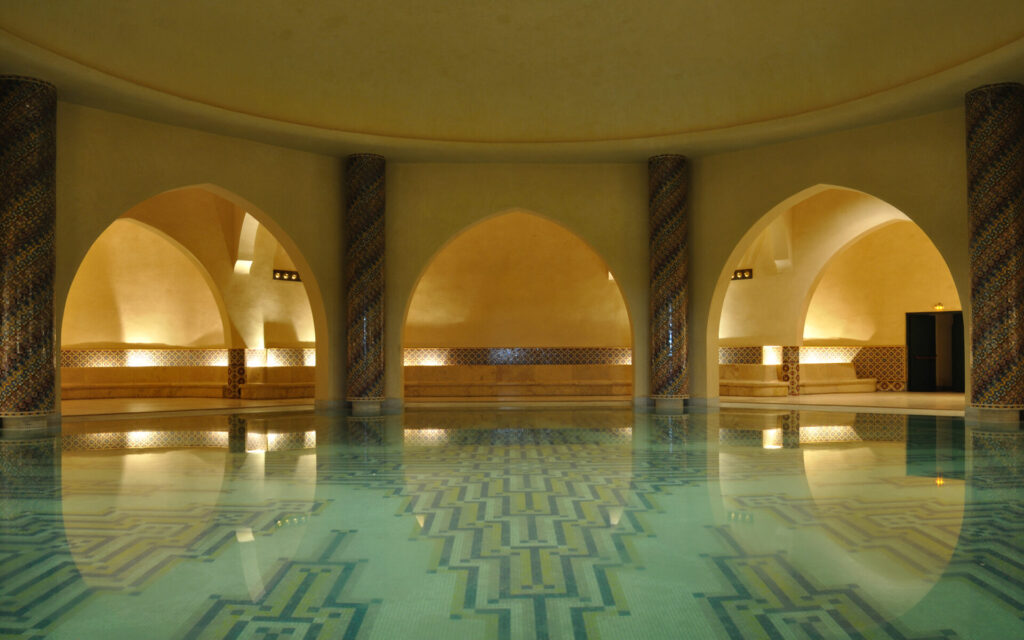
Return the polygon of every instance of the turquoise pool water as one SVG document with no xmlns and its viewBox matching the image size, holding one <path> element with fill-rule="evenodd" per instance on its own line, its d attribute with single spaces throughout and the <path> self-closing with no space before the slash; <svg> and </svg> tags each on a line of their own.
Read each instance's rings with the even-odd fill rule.
<svg viewBox="0 0 1024 640">
<path fill-rule="evenodd" d="M 68 423 L 63 436 L 0 440 L 0 638 L 378 638 L 382 639 L 523 638 L 1024 638 L 1024 435 L 973 428 L 960 419 L 880 414 L 745 411 L 666 416 L 596 409 L 569 411 L 423 411 L 377 419 L 328 419 L 305 414 L 220 416 Z"/>
</svg>

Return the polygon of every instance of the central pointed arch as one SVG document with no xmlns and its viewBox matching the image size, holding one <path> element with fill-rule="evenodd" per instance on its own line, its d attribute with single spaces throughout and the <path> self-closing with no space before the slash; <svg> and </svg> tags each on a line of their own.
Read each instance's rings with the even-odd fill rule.
<svg viewBox="0 0 1024 640">
<path fill-rule="evenodd" d="M 587 242 L 565 227 L 535 212 L 515 209 L 494 214 L 462 230 L 438 250 L 420 274 L 405 307 L 403 327 L 405 395 L 408 399 L 457 397 L 519 400 L 540 397 L 562 397 L 630 399 L 632 392 L 632 324 L 625 298 L 606 262 Z"/>
</svg>

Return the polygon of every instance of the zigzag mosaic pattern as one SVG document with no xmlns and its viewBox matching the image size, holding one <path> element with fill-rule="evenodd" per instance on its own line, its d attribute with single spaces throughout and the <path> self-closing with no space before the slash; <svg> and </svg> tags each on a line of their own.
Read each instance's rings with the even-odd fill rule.
<svg viewBox="0 0 1024 640">
<path fill-rule="evenodd" d="M 382 401 L 384 394 L 384 272 L 385 246 L 385 159 L 372 153 L 348 156 L 345 169 L 347 214 L 346 257 L 345 261 L 347 296 L 347 400 Z"/>
<path fill-rule="evenodd" d="M 653 535 L 641 515 L 651 507 L 654 494 L 664 485 L 681 486 L 702 480 L 704 465 L 683 455 L 675 466 L 655 466 L 649 476 L 638 480 L 621 462 L 622 446 L 567 445 L 424 447 L 406 451 L 412 461 L 406 465 L 403 513 L 414 514 L 421 523 L 414 536 L 435 539 L 439 544 L 431 568 L 459 574 L 452 616 L 486 620 L 491 638 L 547 637 L 596 637 L 596 625 L 602 616 L 628 616 L 630 608 L 615 572 L 643 566 L 630 541 L 633 537 Z M 452 473 L 452 469 L 472 459 L 474 469 L 467 473 Z"/>
<path fill-rule="evenodd" d="M 687 230 L 688 164 L 685 157 L 676 155 L 663 155 L 650 158 L 648 164 L 649 177 L 650 255 L 650 397 L 657 399 L 686 398 L 689 392 L 687 307 L 688 303 L 688 237 Z"/>
<path fill-rule="evenodd" d="M 969 251 L 971 271 L 972 342 L 971 405 L 980 407 L 1024 409 L 1024 360 L 1020 356 L 1024 346 L 1024 253 L 1024 85 L 1008 83 L 982 87 L 966 94 Z"/>
<path fill-rule="evenodd" d="M 945 629 L 918 634 L 890 621 L 885 611 L 869 601 L 855 584 L 824 586 L 805 575 L 788 560 L 785 553 L 761 554 L 748 554 L 730 533 L 729 527 L 715 529 L 725 545 L 732 547 L 733 553 L 710 556 L 709 560 L 733 588 L 732 592 L 720 594 L 693 593 L 694 597 L 703 602 L 709 616 L 720 624 L 726 637 L 737 640 L 745 638 L 890 638 L 902 640 L 939 640 L 958 637 L 954 631 Z"/>
<path fill-rule="evenodd" d="M 510 347 L 506 348 L 407 348 L 403 350 L 403 366 L 500 365 L 570 365 L 574 364 L 587 365 L 632 365 L 632 349 L 628 347 L 592 347 L 570 348 L 526 347 Z"/>
<path fill-rule="evenodd" d="M 4 241 L 0 256 L 0 416 L 33 416 L 54 413 L 55 393 L 53 288 L 56 258 L 55 241 L 56 195 L 56 127 L 57 95 L 54 85 L 29 78 L 0 75 L 0 237 Z"/>
<path fill-rule="evenodd" d="M 276 522 L 297 513 L 314 515 L 322 509 L 322 504 L 284 500 L 271 500 L 259 505 L 196 506 L 190 509 L 141 509 L 121 508 L 98 513 L 65 514 L 23 513 L 0 524 L 0 637 L 44 638 L 61 616 L 101 592 L 135 592 L 152 583 L 183 560 L 210 561 L 221 553 L 235 537 L 239 527 L 249 528 L 260 535 L 274 535 Z M 88 543 L 86 547 L 68 545 L 69 539 Z"/>
<path fill-rule="evenodd" d="M 356 531 L 334 531 L 327 548 L 311 561 L 285 560 L 264 586 L 264 594 L 254 601 L 250 598 L 238 599 L 214 594 L 209 608 L 198 618 L 185 635 L 185 639 L 246 637 L 273 638 L 290 637 L 356 639 L 374 606 L 380 602 L 352 600 L 343 597 L 358 567 L 358 562 L 337 560 L 333 557 L 342 546 L 345 538 Z"/>
</svg>

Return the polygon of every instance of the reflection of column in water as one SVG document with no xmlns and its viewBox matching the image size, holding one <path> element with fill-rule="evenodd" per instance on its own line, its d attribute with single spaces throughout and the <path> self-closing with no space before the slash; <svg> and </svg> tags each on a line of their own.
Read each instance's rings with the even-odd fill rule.
<svg viewBox="0 0 1024 640">
<path fill-rule="evenodd" d="M 228 448 L 230 453 L 244 453 L 246 449 L 247 423 L 246 419 L 240 415 L 235 414 L 228 417 Z"/>
<path fill-rule="evenodd" d="M 5 575 L 18 575 L 18 580 L 0 580 L 0 600 L 7 611 L 20 611 L 19 615 L 4 618 L 5 630 L 20 638 L 19 633 L 35 637 L 44 637 L 50 625 L 68 608 L 88 595 L 89 591 L 72 557 L 62 517 L 55 517 L 63 513 L 60 477 L 58 472 L 61 462 L 61 442 L 58 437 L 27 439 L 0 439 L 0 549 Z M 23 544 L 27 534 L 48 543 L 38 545 Z M 25 585 L 38 585 L 44 582 L 55 587 L 44 592 Z"/>
<path fill-rule="evenodd" d="M 780 417 L 782 432 L 782 444 L 783 448 L 792 449 L 798 449 L 800 442 L 800 411 L 790 411 Z"/>
<path fill-rule="evenodd" d="M 688 435 L 687 431 L 690 416 L 683 414 L 674 415 L 654 414 L 648 414 L 650 426 L 650 435 L 652 443 L 667 445 L 671 451 L 676 446 L 682 446 L 686 444 Z"/>
</svg>

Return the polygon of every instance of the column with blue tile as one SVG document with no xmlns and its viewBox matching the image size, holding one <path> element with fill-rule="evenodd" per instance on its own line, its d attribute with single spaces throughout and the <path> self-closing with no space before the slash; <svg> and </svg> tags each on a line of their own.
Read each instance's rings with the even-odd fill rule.
<svg viewBox="0 0 1024 640">
<path fill-rule="evenodd" d="M 359 414 L 379 414 L 384 397 L 384 265 L 385 255 L 385 158 L 372 154 L 357 154 L 348 157 L 345 168 L 346 194 L 346 247 L 345 264 L 347 307 L 347 385 L 346 400 L 352 403 L 353 412 Z"/>
<path fill-rule="evenodd" d="M 687 312 L 688 298 L 688 247 L 687 222 L 688 172 L 687 158 L 679 155 L 659 155 L 648 160 L 649 178 L 650 305 L 649 309 L 650 337 L 650 394 L 659 408 L 680 408 L 689 391 Z"/>
<path fill-rule="evenodd" d="M 971 369 L 970 410 L 986 418 L 1017 421 L 1024 406 L 1024 256 L 1024 86 L 1013 82 L 979 87 L 966 95 L 969 252 L 971 276 Z"/>
<path fill-rule="evenodd" d="M 53 289 L 55 270 L 56 181 L 56 90 L 52 85 L 36 79 L 12 76 L 0 76 L 0 421 L 5 429 L 38 426 L 56 411 L 56 379 Z"/>
</svg>

